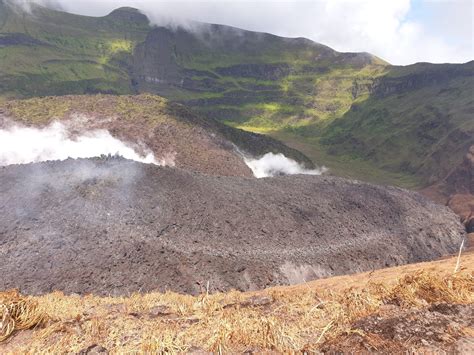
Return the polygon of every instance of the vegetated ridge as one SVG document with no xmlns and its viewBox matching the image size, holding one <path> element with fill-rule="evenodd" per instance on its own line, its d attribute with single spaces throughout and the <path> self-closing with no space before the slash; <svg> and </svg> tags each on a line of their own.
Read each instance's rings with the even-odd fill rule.
<svg viewBox="0 0 474 355">
<path fill-rule="evenodd" d="M 132 8 L 120 8 L 106 16 L 98 18 L 74 15 L 37 6 L 28 14 L 2 1 L 0 7 L 0 54 L 2 61 L 0 68 L 0 95 L 4 97 L 22 97 L 90 93 L 111 93 L 116 94 L 150 92 L 191 106 L 205 115 L 247 130 L 267 133 L 302 151 L 314 162 L 328 166 L 333 173 L 381 183 L 387 183 L 413 188 L 425 187 L 441 181 L 462 163 L 463 157 L 474 142 L 472 113 L 474 109 L 473 92 L 474 63 L 458 64 L 438 64 L 420 63 L 408 66 L 393 66 L 368 53 L 339 53 L 326 46 L 301 38 L 286 38 L 219 25 L 192 23 L 184 27 L 170 28 L 151 25 L 146 16 Z"/>
<path fill-rule="evenodd" d="M 108 130 L 113 136 L 130 144 L 139 152 L 143 152 L 143 146 L 152 151 L 157 159 L 168 158 L 175 166 L 193 171 L 216 175 L 253 177 L 252 171 L 246 166 L 241 152 L 257 157 L 269 152 L 280 153 L 299 162 L 308 168 L 313 168 L 313 163 L 300 152 L 290 148 L 278 141 L 267 136 L 244 131 L 227 126 L 213 119 L 205 119 L 182 105 L 171 102 L 159 96 L 146 94 L 130 96 L 102 95 L 93 95 L 69 96 L 36 98 L 21 100 L 10 100 L 0 105 L 0 128 L 7 128 L 13 125 L 21 125 L 30 127 L 43 128 L 55 121 L 63 122 L 68 128 L 70 136 L 76 136 L 100 129 Z"/>
</svg>

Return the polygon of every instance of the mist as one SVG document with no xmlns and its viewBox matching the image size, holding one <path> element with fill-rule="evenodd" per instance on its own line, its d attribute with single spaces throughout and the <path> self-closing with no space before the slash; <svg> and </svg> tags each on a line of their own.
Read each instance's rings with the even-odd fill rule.
<svg viewBox="0 0 474 355">
<path fill-rule="evenodd" d="M 411 64 L 417 62 L 432 62 L 436 63 L 453 62 L 457 63 L 471 61 L 473 54 L 472 37 L 473 9 L 471 0 L 436 1 L 394 0 L 389 1 L 371 0 L 320 0 L 316 1 L 300 0 L 256 0 L 252 1 L 244 0 L 197 1 L 183 0 L 174 1 L 164 0 L 84 0 L 80 1 L 62 0 L 8 0 L 21 4 L 28 9 L 30 3 L 37 3 L 50 7 L 82 15 L 103 16 L 119 7 L 126 6 L 136 7 L 148 16 L 152 23 L 157 25 L 186 24 L 191 20 L 203 22 L 223 24 L 254 31 L 265 32 L 287 37 L 304 37 L 329 46 L 337 51 L 348 52 L 369 52 L 393 64 Z"/>
<path fill-rule="evenodd" d="M 314 169 L 306 169 L 304 166 L 280 153 L 278 154 L 268 153 L 257 159 L 244 157 L 244 161 L 251 170 L 256 178 L 262 178 L 283 175 L 294 175 L 298 174 L 311 175 L 320 175 L 327 171 L 327 167 L 323 167 Z"/>
<path fill-rule="evenodd" d="M 31 163 L 55 160 L 65 160 L 69 158 L 90 158 L 105 155 L 117 155 L 127 159 L 149 164 L 174 166 L 174 157 L 166 157 L 162 159 L 156 159 L 153 153 L 148 149 L 141 149 L 144 153 L 140 154 L 129 145 L 115 138 L 106 130 L 98 129 L 76 135 L 71 134 L 68 126 L 60 122 L 54 122 L 43 128 L 34 128 L 15 125 L 0 130 L 0 166 Z"/>
</svg>

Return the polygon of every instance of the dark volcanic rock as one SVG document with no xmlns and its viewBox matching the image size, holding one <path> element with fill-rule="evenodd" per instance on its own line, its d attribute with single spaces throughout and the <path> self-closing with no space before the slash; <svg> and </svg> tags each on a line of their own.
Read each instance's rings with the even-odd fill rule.
<svg viewBox="0 0 474 355">
<path fill-rule="evenodd" d="M 42 45 L 46 45 L 46 44 L 30 36 L 20 33 L 9 33 L 7 34 L 0 34 L 0 47 L 9 46 L 21 45 L 26 46 Z"/>
<path fill-rule="evenodd" d="M 361 271 L 435 258 L 456 251 L 464 234 L 457 217 L 446 207 L 433 204 L 418 194 L 397 188 L 376 186 L 364 183 L 326 176 L 290 176 L 259 180 L 235 177 L 215 177 L 117 159 L 97 159 L 43 163 L 0 168 L 0 289 L 17 288 L 26 293 L 42 293 L 57 289 L 73 293 L 125 294 L 134 291 L 167 290 L 195 293 L 208 289 L 214 291 L 234 288 L 246 290 L 279 284 L 295 283 L 327 276 Z"/>
<path fill-rule="evenodd" d="M 119 21 L 125 23 L 129 26 L 135 25 L 136 26 L 147 26 L 149 23 L 147 16 L 143 14 L 137 9 L 129 7 L 123 7 L 115 10 L 110 13 L 105 19 Z"/>
<path fill-rule="evenodd" d="M 109 353 L 107 349 L 99 345 L 95 344 L 94 344 L 85 349 L 80 351 L 78 354 L 79 355 L 94 355 L 103 354 L 105 355 Z"/>
<path fill-rule="evenodd" d="M 263 80 L 278 80 L 289 75 L 291 70 L 290 71 L 290 66 L 286 63 L 270 64 L 267 63 L 263 64 L 241 64 L 228 67 L 221 68 L 217 68 L 216 71 L 218 74 L 226 76 L 243 77 L 253 78 Z"/>
</svg>

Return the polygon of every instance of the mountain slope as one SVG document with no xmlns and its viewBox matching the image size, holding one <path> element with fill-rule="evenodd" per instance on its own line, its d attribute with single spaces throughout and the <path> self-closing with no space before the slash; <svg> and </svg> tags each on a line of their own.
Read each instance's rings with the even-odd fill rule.
<svg viewBox="0 0 474 355">
<path fill-rule="evenodd" d="M 473 95 L 474 81 L 474 61 L 463 65 L 442 65 L 422 64 L 392 69 L 389 75 L 378 79 L 371 89 L 371 96 L 365 101 L 352 105 L 350 110 L 341 117 L 333 121 L 324 131 L 321 142 L 332 154 L 350 156 L 368 160 L 388 171 L 401 171 L 421 177 L 426 183 L 433 183 L 443 178 L 462 162 L 462 158 L 474 141 L 474 99 Z"/>
<path fill-rule="evenodd" d="M 186 27 L 170 28 L 150 26 L 146 17 L 134 9 L 121 8 L 104 17 L 96 18 L 73 15 L 36 6 L 31 15 L 15 11 L 2 0 L 0 36 L 0 97 L 22 97 L 76 93 L 156 93 L 176 102 L 184 103 L 204 115 L 246 130 L 266 133 L 304 151 L 313 161 L 327 165 L 334 174 L 415 188 L 421 188 L 443 179 L 461 162 L 473 140 L 471 115 L 474 110 L 474 102 L 470 94 L 474 89 L 474 66 L 472 62 L 461 65 L 436 65 L 424 63 L 404 67 L 392 66 L 367 53 L 339 53 L 323 45 L 301 38 L 292 39 L 237 29 L 228 26 L 193 23 Z"/>
<path fill-rule="evenodd" d="M 119 9 L 102 18 L 96 18 L 69 14 L 33 5 L 30 14 L 5 0 L 0 0 L 0 56 L 1 60 L 0 73 L 0 88 L 2 95 L 12 97 L 21 97 L 102 92 L 107 93 L 131 93 L 130 82 L 125 63 L 130 55 L 135 44 L 144 39 L 149 28 L 147 18 L 136 10 L 130 9 Z"/>
<path fill-rule="evenodd" d="M 129 143 L 138 151 L 143 151 L 143 145 L 152 151 L 156 158 L 172 161 L 173 165 L 190 170 L 214 175 L 253 176 L 237 147 L 242 151 L 253 156 L 261 156 L 268 152 L 282 153 L 310 168 L 314 167 L 311 161 L 302 154 L 269 137 L 234 129 L 212 119 L 205 119 L 194 113 L 181 104 L 174 103 L 155 95 L 114 96 L 110 95 L 82 95 L 80 96 L 69 96 L 36 98 L 24 100 L 12 100 L 0 105 L 0 128 L 7 128 L 13 125 L 20 125 L 39 128 L 49 127 L 52 122 L 59 121 L 64 124 L 70 136 L 86 135 L 92 131 L 107 130 L 112 136 Z"/>
<path fill-rule="evenodd" d="M 7 320 L 22 320 L 2 333 L 8 339 L 0 343 L 0 352 L 6 354 L 33 353 L 43 352 L 52 353 L 127 353 L 139 351 L 146 353 L 181 352 L 220 352 L 243 353 L 247 351 L 288 353 L 301 352 L 338 353 L 457 353 L 464 354 L 472 353 L 473 281 L 474 257 L 472 253 L 461 256 L 461 271 L 453 275 L 457 257 L 430 262 L 372 271 L 367 273 L 329 278 L 296 286 L 278 287 L 255 292 L 234 292 L 209 294 L 204 291 L 198 296 L 181 295 L 172 292 L 136 294 L 125 297 L 110 297 L 68 295 L 58 292 L 32 297 L 21 296 L 12 291 L 0 293 L 0 300 L 7 309 L 18 309 L 22 305 L 22 312 L 3 318 Z"/>
</svg>

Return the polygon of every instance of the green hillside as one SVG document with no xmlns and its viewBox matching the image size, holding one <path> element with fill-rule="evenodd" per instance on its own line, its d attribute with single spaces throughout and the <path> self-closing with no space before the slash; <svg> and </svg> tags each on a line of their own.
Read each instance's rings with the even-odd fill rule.
<svg viewBox="0 0 474 355">
<path fill-rule="evenodd" d="M 149 28 L 147 18 L 136 11 L 131 9 L 118 10 L 103 18 L 95 18 L 64 13 L 33 5 L 32 12 L 28 13 L 4 0 L 0 0 L 0 91 L 3 97 L 23 97 L 97 92 L 121 94 L 132 92 L 126 62 L 128 62 L 135 44 L 144 39 Z"/>
<path fill-rule="evenodd" d="M 395 172 L 402 171 L 408 174 L 421 177 L 427 182 L 434 182 L 444 177 L 457 165 L 461 162 L 463 156 L 474 142 L 474 82 L 473 78 L 474 61 L 464 65 L 446 65 L 432 66 L 420 65 L 404 68 L 397 68 L 399 76 L 384 78 L 380 86 L 375 88 L 372 96 L 363 102 L 355 104 L 346 114 L 332 122 L 323 133 L 321 142 L 329 152 L 335 155 L 345 155 L 370 161 L 385 170 Z M 414 87 L 402 86 L 408 82 L 412 82 Z M 409 74 L 412 69 L 417 74 Z M 416 83 L 425 80 L 429 83 Z"/>
<path fill-rule="evenodd" d="M 135 9 L 121 8 L 104 17 L 96 18 L 69 14 L 36 6 L 28 13 L 0 0 L 0 98 L 21 98 L 37 96 L 92 93 L 121 94 L 154 93 L 187 105 L 206 116 L 246 130 L 268 134 L 303 152 L 317 163 L 328 165 L 335 174 L 410 187 L 421 187 L 442 178 L 460 162 L 469 145 L 474 144 L 473 115 L 474 64 L 450 65 L 417 64 L 405 67 L 392 66 L 367 53 L 339 53 L 326 46 L 301 38 L 291 39 L 219 25 L 195 23 L 186 28 L 170 28 L 150 26 L 147 18 Z"/>
</svg>

